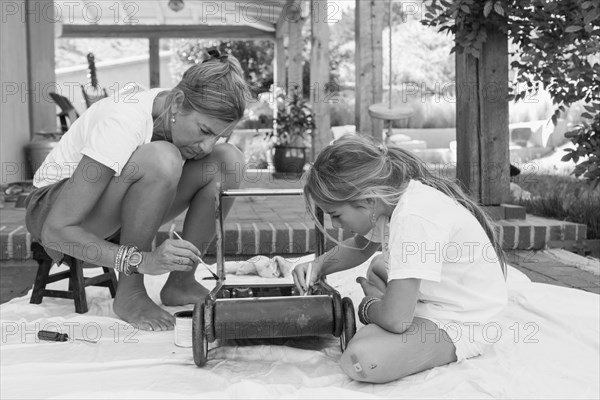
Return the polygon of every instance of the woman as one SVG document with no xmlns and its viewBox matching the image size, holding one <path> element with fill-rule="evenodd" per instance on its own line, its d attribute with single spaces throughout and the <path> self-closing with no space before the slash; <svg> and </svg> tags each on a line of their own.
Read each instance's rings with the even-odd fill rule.
<svg viewBox="0 0 600 400">
<path fill-rule="evenodd" d="M 29 232 L 45 246 L 49 254 L 58 262 L 65 253 L 98 266 L 113 267 L 120 272 L 118 288 L 114 303 L 114 311 L 120 318 L 145 330 L 168 330 L 174 327 L 174 317 L 149 299 L 144 284 L 144 274 L 171 273 L 161 292 L 162 303 L 171 306 L 195 303 L 202 300 L 208 291 L 193 278 L 200 257 L 215 235 L 214 206 L 216 183 L 221 182 L 224 189 L 240 187 L 240 177 L 235 174 L 244 158 L 234 146 L 216 143 L 219 139 L 227 137 L 243 115 L 249 93 L 238 59 L 213 52 L 210 59 L 188 69 L 173 90 L 155 89 L 123 97 L 109 97 L 95 104 L 76 120 L 35 174 L 34 183 L 37 189 L 28 197 L 26 221 Z M 152 251 L 152 241 L 161 225 L 187 210 L 181 240 L 168 240 Z M 120 246 L 105 240 L 120 231 Z M 225 212 L 229 211 L 232 203 L 226 203 Z"/>
</svg>

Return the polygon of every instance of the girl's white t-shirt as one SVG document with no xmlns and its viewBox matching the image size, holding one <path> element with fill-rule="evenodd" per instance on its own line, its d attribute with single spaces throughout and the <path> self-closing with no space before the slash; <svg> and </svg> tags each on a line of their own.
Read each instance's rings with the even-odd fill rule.
<svg viewBox="0 0 600 400">
<path fill-rule="evenodd" d="M 84 155 L 89 157 L 113 170 L 115 176 L 120 176 L 125 165 L 133 153 L 138 147 L 151 141 L 153 130 L 152 108 L 154 100 L 158 94 L 166 89 L 155 88 L 150 90 L 127 94 L 110 96 L 95 103 L 76 120 L 49 154 L 34 175 L 34 186 L 39 188 L 53 184 L 71 176 Z M 90 176 L 95 176 L 96 171 L 89 171 Z"/>
<path fill-rule="evenodd" d="M 418 181 L 411 180 L 393 212 L 388 225 L 380 220 L 378 232 L 370 237 L 371 241 L 383 242 L 384 258 L 388 272 L 388 280 L 416 278 L 421 280 L 418 302 L 415 311 L 415 316 L 437 321 L 453 321 L 475 325 L 489 323 L 507 304 L 507 290 L 503 273 L 494 249 L 482 226 L 469 211 L 449 196 Z"/>
</svg>

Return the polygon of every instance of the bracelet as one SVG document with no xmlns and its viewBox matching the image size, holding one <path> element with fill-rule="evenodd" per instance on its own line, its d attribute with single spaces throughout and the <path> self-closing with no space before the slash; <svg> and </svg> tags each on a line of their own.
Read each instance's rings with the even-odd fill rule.
<svg viewBox="0 0 600 400">
<path fill-rule="evenodd" d="M 125 255 L 122 260 L 122 271 L 126 276 L 130 276 L 132 273 L 129 268 L 129 259 L 131 255 L 137 248 L 134 246 L 127 246 L 127 250 Z"/>
<path fill-rule="evenodd" d="M 371 323 L 370 319 L 368 317 L 368 310 L 371 305 L 376 302 L 381 301 L 381 299 L 376 297 L 366 297 L 366 300 L 363 300 L 359 306 L 358 314 L 360 322 L 364 324 L 365 325 L 367 325 Z"/>
<path fill-rule="evenodd" d="M 115 258 L 115 262 L 114 269 L 121 273 L 123 273 L 128 276 L 132 274 L 128 268 L 129 264 L 129 259 L 132 253 L 138 250 L 137 247 L 133 246 L 124 245 L 120 245 Z"/>
<path fill-rule="evenodd" d="M 143 259 L 143 256 L 139 250 L 136 246 L 129 246 L 127 253 L 124 259 L 124 272 L 127 277 L 134 274 L 139 274 L 138 268 Z M 132 262 L 132 258 L 135 254 L 134 260 Z"/>
<path fill-rule="evenodd" d="M 115 260 L 114 269 L 118 271 L 119 272 L 123 272 L 122 267 L 122 262 L 123 256 L 126 250 L 127 250 L 127 246 L 123 245 L 120 245 L 115 258 Z"/>
</svg>

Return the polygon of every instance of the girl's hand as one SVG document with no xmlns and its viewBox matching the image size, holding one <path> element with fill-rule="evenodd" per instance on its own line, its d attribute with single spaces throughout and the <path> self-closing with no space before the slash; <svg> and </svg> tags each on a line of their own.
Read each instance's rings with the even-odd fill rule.
<svg viewBox="0 0 600 400">
<path fill-rule="evenodd" d="M 144 252 L 142 262 L 138 268 L 139 274 L 158 275 L 174 271 L 191 271 L 200 261 L 200 251 L 191 243 L 185 240 L 166 239 L 161 245 L 151 252 Z"/>
<path fill-rule="evenodd" d="M 372 282 L 363 277 L 357 277 L 356 282 L 360 284 L 363 290 L 364 294 L 368 297 L 372 297 L 383 298 L 384 294 L 380 289 L 375 286 Z"/>
<path fill-rule="evenodd" d="M 292 272 L 294 282 L 300 293 L 302 295 L 307 291 L 308 287 L 315 283 L 319 279 L 320 275 L 321 268 L 321 264 L 317 263 L 313 261 L 309 261 L 311 262 L 302 263 L 295 266 Z M 307 286 L 307 279 L 306 275 L 308 270 L 308 265 L 312 262 L 312 270 L 309 284 Z"/>
</svg>

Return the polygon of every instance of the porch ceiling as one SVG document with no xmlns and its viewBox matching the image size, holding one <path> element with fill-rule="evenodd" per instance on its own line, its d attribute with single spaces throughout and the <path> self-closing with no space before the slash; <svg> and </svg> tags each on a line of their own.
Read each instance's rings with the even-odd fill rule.
<svg viewBox="0 0 600 400">
<path fill-rule="evenodd" d="M 148 0 L 142 1 L 120 0 L 55 0 L 55 10 L 56 18 L 62 25 L 62 37 L 104 37 L 108 36 L 131 37 L 149 36 L 164 37 L 177 37 L 204 36 L 212 32 L 213 36 L 244 38 L 274 37 L 278 21 L 283 20 L 282 15 L 289 11 L 285 8 L 289 0 L 184 0 L 184 8 L 176 13 L 168 7 L 168 0 Z M 226 36 L 228 28 L 230 33 Z"/>
</svg>

